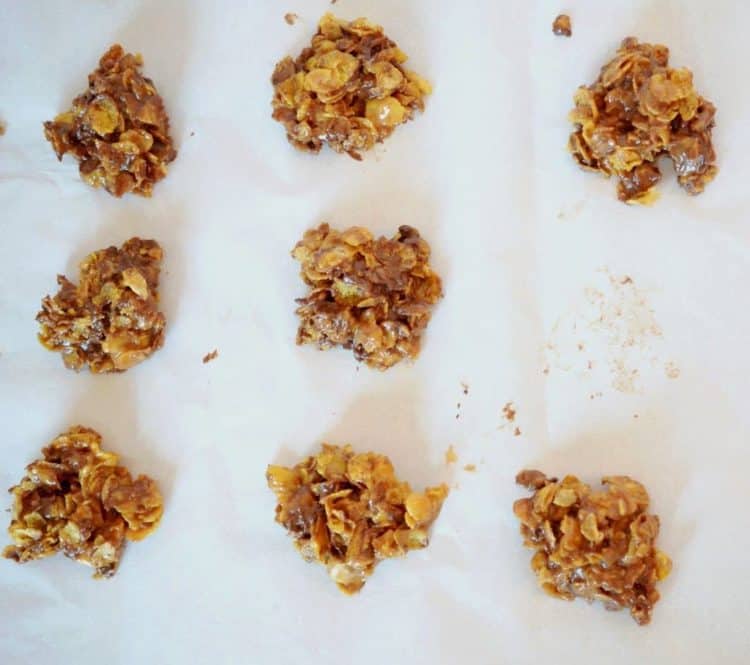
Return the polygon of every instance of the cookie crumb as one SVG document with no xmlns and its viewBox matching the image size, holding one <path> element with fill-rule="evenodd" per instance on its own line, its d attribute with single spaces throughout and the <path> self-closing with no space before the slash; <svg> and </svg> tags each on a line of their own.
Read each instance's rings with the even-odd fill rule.
<svg viewBox="0 0 750 665">
<path fill-rule="evenodd" d="M 465 471 L 473 473 L 474 472 L 476 472 L 476 465 L 474 464 L 468 464 L 463 467 Z"/>
<path fill-rule="evenodd" d="M 214 349 L 214 350 L 208 353 L 204 356 L 202 360 L 203 364 L 206 364 L 214 360 L 218 357 L 219 354 L 217 349 Z"/>
<path fill-rule="evenodd" d="M 519 427 L 515 427 L 514 432 L 514 436 L 519 437 L 522 433 Z"/>
<path fill-rule="evenodd" d="M 504 406 L 502 410 L 503 416 L 505 420 L 509 423 L 514 422 L 516 415 L 516 409 L 513 402 L 507 402 Z"/>
<path fill-rule="evenodd" d="M 467 383 L 463 382 L 460 384 L 464 395 L 468 395 L 469 393 L 469 386 Z"/>
<path fill-rule="evenodd" d="M 459 459 L 454 449 L 453 445 L 450 445 L 445 453 L 445 464 L 449 465 L 454 463 Z"/>
<path fill-rule="evenodd" d="M 293 13 L 289 12 L 284 15 L 284 19 L 287 24 L 291 26 L 295 24 L 299 17 L 296 13 Z"/>
<path fill-rule="evenodd" d="M 672 361 L 668 361 L 665 365 L 664 369 L 667 377 L 671 379 L 675 379 L 679 377 L 681 372 L 679 367 Z"/>
<path fill-rule="evenodd" d="M 552 25 L 553 33 L 558 36 L 572 37 L 572 29 L 571 20 L 569 16 L 565 14 L 560 14 L 555 19 Z"/>
</svg>

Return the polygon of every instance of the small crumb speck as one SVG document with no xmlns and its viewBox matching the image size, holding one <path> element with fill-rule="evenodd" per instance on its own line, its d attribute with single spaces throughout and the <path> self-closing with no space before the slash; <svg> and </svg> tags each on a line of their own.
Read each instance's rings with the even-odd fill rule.
<svg viewBox="0 0 750 665">
<path fill-rule="evenodd" d="M 571 20 L 569 16 L 565 14 L 560 14 L 555 19 L 552 26 L 553 33 L 559 36 L 572 37 L 572 29 Z"/>
<path fill-rule="evenodd" d="M 474 464 L 467 464 L 463 467 L 465 471 L 470 472 L 476 472 L 476 465 Z"/>
<path fill-rule="evenodd" d="M 214 350 L 208 353 L 204 356 L 202 360 L 203 364 L 206 364 L 214 360 L 218 357 L 219 353 L 218 350 L 214 349 Z"/>
<path fill-rule="evenodd" d="M 287 24 L 291 26 L 295 24 L 299 17 L 296 13 L 292 13 L 290 12 L 285 14 L 284 19 Z"/>
<path fill-rule="evenodd" d="M 453 445 L 450 445 L 445 453 L 445 464 L 449 465 L 454 463 L 459 459 L 454 449 Z"/>
<path fill-rule="evenodd" d="M 515 427 L 514 432 L 513 431 L 515 437 L 521 436 L 522 433 L 519 427 Z"/>
</svg>

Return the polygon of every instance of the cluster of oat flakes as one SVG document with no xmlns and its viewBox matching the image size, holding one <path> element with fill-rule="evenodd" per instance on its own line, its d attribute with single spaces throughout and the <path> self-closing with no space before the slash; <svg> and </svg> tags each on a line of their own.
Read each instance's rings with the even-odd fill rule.
<svg viewBox="0 0 750 665">
<path fill-rule="evenodd" d="M 442 282 L 429 263 L 431 248 L 414 227 L 401 226 L 392 238 L 378 237 L 357 225 L 339 232 L 323 224 L 306 232 L 292 251 L 308 291 L 298 302 L 298 343 L 351 349 L 356 359 L 382 371 L 417 356 L 434 307 L 443 295 Z M 659 595 L 655 585 L 670 572 L 671 560 L 655 546 L 660 520 L 648 511 L 649 497 L 643 485 L 625 476 L 604 477 L 605 490 L 597 491 L 570 475 L 559 481 L 536 471 L 522 471 L 516 479 L 534 494 L 513 504 L 526 546 L 535 550 L 531 565 L 545 591 L 559 598 L 601 600 L 610 609 L 628 608 L 638 624 L 647 624 Z M 711 138 L 715 108 L 694 90 L 690 70 L 669 68 L 667 49 L 629 38 L 593 84 L 576 92 L 569 149 L 581 166 L 619 177 L 618 196 L 626 202 L 648 202 L 661 175 L 654 161 L 662 154 L 671 156 L 681 185 L 690 193 L 700 193 L 717 172 Z M 270 465 L 265 476 L 277 499 L 276 521 L 288 530 L 303 558 L 323 564 L 334 582 L 346 593 L 359 592 L 379 562 L 425 547 L 449 489 L 443 484 L 418 492 L 397 478 L 389 458 L 375 453 L 355 453 L 350 446 L 323 445 L 321 451 L 290 467 Z M 357 160 L 424 108 L 431 84 L 404 66 L 408 56 L 378 26 L 364 19 L 347 22 L 326 13 L 310 43 L 296 58 L 284 57 L 273 71 L 273 118 L 283 125 L 291 145 L 316 154 L 326 145 Z M 102 451 L 100 434 L 77 425 L 53 440 L 12 490 L 14 504 L 6 557 L 21 563 L 59 553 L 94 567 L 96 577 L 110 577 L 117 569 L 126 541 L 140 540 L 155 530 L 163 514 L 163 501 L 154 481 L 145 475 L 134 479 L 114 454 Z M 143 361 L 163 345 L 166 320 L 159 308 L 159 278 L 163 252 L 157 241 L 132 238 L 120 246 L 95 251 L 81 262 L 78 283 L 58 275 L 59 293 L 44 298 L 38 317 L 41 344 L 61 354 L 65 367 L 97 373 L 122 372 Z M 176 156 L 164 103 L 152 81 L 141 74 L 142 58 L 114 45 L 103 55 L 84 92 L 73 100 L 71 109 L 43 126 L 58 159 L 69 153 L 78 161 L 81 179 L 118 197 L 128 193 L 149 196 Z M 571 36 L 570 18 L 561 14 L 552 27 L 556 34 Z"/>
</svg>

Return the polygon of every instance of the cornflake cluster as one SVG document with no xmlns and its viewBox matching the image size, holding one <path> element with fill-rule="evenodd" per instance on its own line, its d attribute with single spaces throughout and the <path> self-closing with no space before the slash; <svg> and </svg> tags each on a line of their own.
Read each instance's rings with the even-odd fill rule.
<svg viewBox="0 0 750 665">
<path fill-rule="evenodd" d="M 79 282 L 77 286 L 60 274 L 57 279 L 60 289 L 54 297 L 46 296 L 42 301 L 42 309 L 37 316 L 40 327 L 39 339 L 47 349 L 60 352 L 66 367 L 77 370 L 85 366 L 95 373 L 124 371 L 140 362 L 163 345 L 165 317 L 158 309 L 158 284 L 162 250 L 156 241 L 131 238 L 119 249 L 112 247 L 94 252 L 81 262 Z"/>
<path fill-rule="evenodd" d="M 325 223 L 307 232 L 291 253 L 300 262 L 302 278 L 311 289 L 307 296 L 298 300 L 299 306 L 295 313 L 301 318 L 296 340 L 298 344 L 313 343 L 323 350 L 336 346 L 353 350 L 355 357 L 372 367 L 383 370 L 406 358 L 415 358 L 419 353 L 421 336 L 430 319 L 432 306 L 442 297 L 441 280 L 429 266 L 430 247 L 412 227 L 402 226 L 392 239 L 374 239 L 369 231 L 361 227 L 352 227 L 342 232 L 334 231 Z"/>
<path fill-rule="evenodd" d="M 568 600 L 581 597 L 591 601 L 598 599 L 610 610 L 628 608 L 635 621 L 642 626 L 650 622 L 653 607 L 660 597 L 655 583 L 666 578 L 671 569 L 671 560 L 654 546 L 659 530 L 659 517 L 647 513 L 649 496 L 644 486 L 626 476 L 603 477 L 604 491 L 596 491 L 573 476 L 567 476 L 560 482 L 537 471 L 527 470 L 519 473 L 515 481 L 534 492 L 533 497 L 516 500 L 513 509 L 520 522 L 525 546 L 535 550 L 531 565 L 542 588 L 552 596 Z"/>
<path fill-rule="evenodd" d="M 101 436 L 92 429 L 76 426 L 52 441 L 42 452 L 43 458 L 28 465 L 24 479 L 10 490 L 14 498 L 12 520 L 8 530 L 14 544 L 5 548 L 3 556 L 21 563 L 50 556 L 58 552 L 94 568 L 96 578 L 109 577 L 116 572 L 126 541 L 141 541 L 158 527 L 163 511 L 162 498 L 153 480 L 142 475 L 134 479 L 125 467 L 118 465 L 118 456 L 101 450 Z"/>
<path fill-rule="evenodd" d="M 668 66 L 669 52 L 666 46 L 641 43 L 632 37 L 624 40 L 614 59 L 605 65 L 593 85 L 579 88 L 574 96 L 575 106 L 569 117 L 576 127 L 569 140 L 569 149 L 578 163 L 584 168 L 619 177 L 618 196 L 620 200 L 631 203 L 649 203 L 657 196 L 653 188 L 662 176 L 655 160 L 664 153 L 671 158 L 681 186 L 690 194 L 699 194 L 717 173 L 711 135 L 714 124 L 715 106 L 694 91 L 692 72 L 686 68 L 674 69 Z"/>
<path fill-rule="evenodd" d="M 349 445 L 342 447 L 323 444 L 321 453 L 307 458 L 292 468 L 270 465 L 266 474 L 269 487 L 277 496 L 276 521 L 285 527 L 294 538 L 296 547 L 306 561 L 325 564 L 330 576 L 342 591 L 348 594 L 358 592 L 381 560 L 404 555 L 411 550 L 425 548 L 428 544 L 428 530 L 438 515 L 449 490 L 445 485 L 429 488 L 423 493 L 412 492 L 408 483 L 399 481 L 388 458 L 374 453 L 355 454 Z"/>
<path fill-rule="evenodd" d="M 79 161 L 79 168 L 82 179 L 93 187 L 103 187 L 117 198 L 128 192 L 150 197 L 154 183 L 166 177 L 168 163 L 174 160 L 177 154 L 169 134 L 169 122 L 162 99 L 151 80 L 140 73 L 142 56 L 125 53 L 121 45 L 114 45 L 101 58 L 98 68 L 90 74 L 88 90 L 74 99 L 71 110 L 57 116 L 54 121 L 44 122 L 45 136 L 52 145 L 59 160 L 68 152 Z"/>
<path fill-rule="evenodd" d="M 325 142 L 338 153 L 346 153 L 357 160 L 361 159 L 360 151 L 366 151 L 389 136 L 397 126 L 410 120 L 416 110 L 424 111 L 424 97 L 431 92 L 431 85 L 419 76 L 403 67 L 407 57 L 383 32 L 382 28 L 362 18 L 349 22 L 338 19 L 329 13 L 323 16 L 310 47 L 304 49 L 296 60 L 286 57 L 276 65 L 272 78 L 274 89 L 273 118 L 285 125 L 289 142 L 300 150 L 318 153 Z"/>
</svg>

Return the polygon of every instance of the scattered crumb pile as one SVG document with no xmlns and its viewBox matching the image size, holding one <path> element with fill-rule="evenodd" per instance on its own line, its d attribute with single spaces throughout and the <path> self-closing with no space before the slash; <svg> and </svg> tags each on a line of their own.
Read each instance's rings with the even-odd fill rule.
<svg viewBox="0 0 750 665">
<path fill-rule="evenodd" d="M 598 385 L 611 387 L 623 393 L 639 393 L 640 378 L 644 373 L 658 369 L 671 378 L 679 377 L 679 368 L 671 361 L 662 361 L 659 351 L 663 343 L 663 333 L 644 291 L 638 288 L 631 277 L 613 275 L 606 269 L 600 269 L 596 284 L 585 289 L 582 302 L 561 316 L 553 327 L 545 348 L 546 362 L 545 375 L 552 369 L 571 371 L 591 377 Z"/>
<path fill-rule="evenodd" d="M 513 402 L 509 400 L 502 408 L 502 419 L 503 421 L 499 428 L 501 430 L 505 429 L 505 428 L 515 424 L 517 413 L 517 408 Z M 522 432 L 518 426 L 513 426 L 513 436 L 520 436 Z"/>
</svg>

